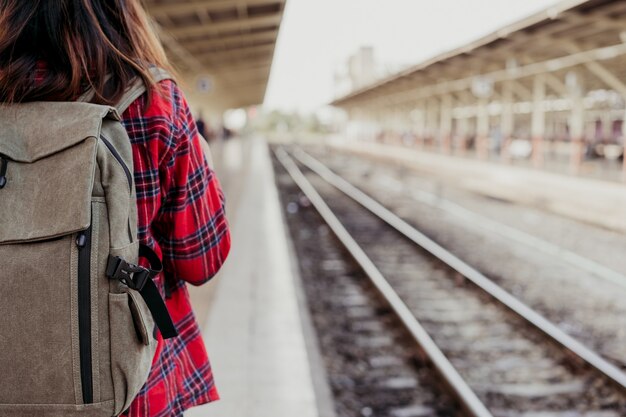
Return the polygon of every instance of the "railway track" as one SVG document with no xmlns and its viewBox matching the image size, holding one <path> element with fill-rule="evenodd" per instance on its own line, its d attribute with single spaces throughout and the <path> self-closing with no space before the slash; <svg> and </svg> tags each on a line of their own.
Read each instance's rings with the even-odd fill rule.
<svg viewBox="0 0 626 417">
<path fill-rule="evenodd" d="M 626 370 L 626 303 L 623 303 L 626 265 L 619 256 L 626 249 L 623 236 L 551 214 L 545 210 L 499 200 L 443 182 L 435 175 L 424 175 L 403 167 L 352 154 L 333 152 L 311 147 L 306 151 L 378 201 L 384 201 L 385 207 L 484 274 L 572 336 L 602 355 L 613 364 Z"/>
<path fill-rule="evenodd" d="M 274 159 L 279 194 L 286 211 L 286 218 L 299 265 L 301 281 L 318 338 L 330 386 L 333 392 L 334 406 L 338 417 L 361 417 L 378 416 L 401 417 L 463 417 L 458 403 L 433 375 L 433 371 L 425 355 L 416 349 L 415 343 L 395 314 L 372 285 L 368 277 L 323 222 L 280 163 Z"/>
<path fill-rule="evenodd" d="M 569 416 L 609 417 L 626 415 L 626 377 L 622 372 L 503 290 L 486 277 L 457 258 L 300 150 L 295 153 L 299 164 L 306 167 L 305 175 L 285 150 L 280 149 L 275 153 L 292 178 L 370 279 L 373 284 L 437 370 L 455 398 L 462 404 L 468 415 L 505 417 L 530 416 Z"/>
</svg>

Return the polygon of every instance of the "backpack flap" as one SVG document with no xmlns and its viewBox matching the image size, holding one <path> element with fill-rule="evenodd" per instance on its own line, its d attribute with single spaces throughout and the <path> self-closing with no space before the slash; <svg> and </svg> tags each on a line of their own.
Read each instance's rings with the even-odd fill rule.
<svg viewBox="0 0 626 417">
<path fill-rule="evenodd" d="M 0 214 L 0 244 L 43 240 L 65 235 L 86 229 L 91 223 L 90 205 L 96 162 L 97 140 L 104 117 L 117 118 L 116 114 L 110 107 L 83 103 L 50 103 L 36 102 L 0 107 L 0 178 Z"/>
</svg>

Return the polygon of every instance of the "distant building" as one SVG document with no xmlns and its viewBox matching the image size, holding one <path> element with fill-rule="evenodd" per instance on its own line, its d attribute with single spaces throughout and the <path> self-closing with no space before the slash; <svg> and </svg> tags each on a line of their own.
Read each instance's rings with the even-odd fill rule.
<svg viewBox="0 0 626 417">
<path fill-rule="evenodd" d="M 344 67 L 338 69 L 335 73 L 335 97 L 341 96 L 370 84 L 371 84 L 384 75 L 380 65 L 377 61 L 375 55 L 374 48 L 370 46 L 363 46 L 356 53 L 349 57 Z"/>
</svg>

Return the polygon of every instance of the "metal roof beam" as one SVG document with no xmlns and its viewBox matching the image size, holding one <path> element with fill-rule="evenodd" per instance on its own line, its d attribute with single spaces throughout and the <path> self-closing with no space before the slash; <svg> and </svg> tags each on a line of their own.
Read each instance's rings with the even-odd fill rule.
<svg viewBox="0 0 626 417">
<path fill-rule="evenodd" d="M 280 24 L 282 17 L 281 13 L 267 16 L 253 17 L 243 19 L 239 19 L 223 22 L 215 22 L 209 25 L 204 25 L 200 24 L 196 25 L 190 25 L 183 27 L 168 28 L 169 33 L 178 38 L 194 35 L 209 34 L 216 33 L 220 31 L 239 29 L 250 29 L 261 26 L 274 25 Z"/>
<path fill-rule="evenodd" d="M 265 66 L 270 67 L 272 62 L 272 58 L 268 56 L 260 57 L 254 59 L 249 59 L 241 60 L 230 62 L 221 62 L 214 65 L 207 66 L 213 71 L 219 73 L 228 73 L 232 72 L 243 71 L 252 68 L 257 68 Z"/>
<path fill-rule="evenodd" d="M 197 51 L 201 49 L 223 47 L 234 47 L 256 42 L 275 41 L 277 36 L 277 30 L 272 30 L 263 32 L 242 34 L 226 38 L 218 37 L 220 38 L 201 39 L 190 41 L 182 41 L 187 49 L 191 51 Z"/>
<path fill-rule="evenodd" d="M 569 93 L 567 87 L 563 81 L 557 77 L 552 73 L 546 73 L 544 79 L 547 85 L 558 94 L 566 97 Z"/>
<path fill-rule="evenodd" d="M 519 97 L 524 100 L 531 100 L 532 98 L 532 92 L 526 87 L 522 84 L 517 81 L 513 80 L 508 80 L 509 86 L 512 92 Z"/>
<path fill-rule="evenodd" d="M 271 54 L 255 54 L 253 55 L 243 56 L 226 60 L 227 59 L 215 59 L 211 61 L 209 60 L 204 61 L 209 68 L 214 67 L 226 67 L 230 65 L 234 65 L 250 63 L 254 63 L 255 61 L 270 60 L 271 58 Z M 229 71 L 225 71 L 226 73 Z"/>
<path fill-rule="evenodd" d="M 234 75 L 238 77 L 240 76 L 244 76 L 251 73 L 269 73 L 271 66 L 271 62 L 267 63 L 262 64 L 255 66 L 243 66 L 238 68 L 236 67 L 227 67 L 217 70 L 215 68 L 210 72 L 218 76 L 226 73 Z"/>
<path fill-rule="evenodd" d="M 217 10 L 217 11 L 235 7 L 241 7 L 241 5 L 258 5 L 284 3 L 286 0 L 246 0 L 242 1 L 230 0 L 193 0 L 195 1 L 182 2 L 178 1 L 164 4 L 150 4 L 147 6 L 149 13 L 156 17 L 160 17 L 170 15 L 176 15 L 192 13 L 201 10 L 210 11 Z"/>
<path fill-rule="evenodd" d="M 194 53 L 194 56 L 201 61 L 207 60 L 212 61 L 216 59 L 220 60 L 223 59 L 229 59 L 235 57 L 247 56 L 251 54 L 259 54 L 266 53 L 271 54 L 276 45 L 272 42 L 261 45 L 256 45 L 230 49 L 213 51 L 198 53 Z"/>
<path fill-rule="evenodd" d="M 590 61 L 583 64 L 586 68 L 610 88 L 620 93 L 624 97 L 626 97 L 626 84 L 604 66 L 598 62 L 594 61 Z M 568 50 L 573 53 L 579 53 L 583 50 L 581 47 L 573 43 L 567 42 L 562 42 L 562 45 Z"/>
<path fill-rule="evenodd" d="M 547 86 L 551 88 L 553 91 L 562 96 L 568 96 L 569 94 L 568 90 L 564 82 L 559 78 L 552 73 L 545 73 L 544 80 Z M 535 57 L 526 54 L 520 56 L 520 59 L 526 64 L 530 64 L 538 61 L 539 60 Z"/>
<path fill-rule="evenodd" d="M 206 67 L 173 37 L 165 31 L 154 21 L 154 27 L 155 27 L 159 37 L 166 46 L 176 57 L 182 61 L 192 70 L 198 72 L 206 71 Z"/>
</svg>

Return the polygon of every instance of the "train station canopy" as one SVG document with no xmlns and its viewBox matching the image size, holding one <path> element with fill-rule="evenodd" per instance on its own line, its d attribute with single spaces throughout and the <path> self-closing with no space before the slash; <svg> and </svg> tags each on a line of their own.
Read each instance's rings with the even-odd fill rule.
<svg viewBox="0 0 626 417">
<path fill-rule="evenodd" d="M 467 100 L 476 84 L 477 76 L 496 87 L 507 80 L 520 100 L 532 99 L 534 77 L 541 74 L 551 92 L 561 96 L 567 95 L 572 79 L 587 91 L 602 89 L 613 90 L 626 98 L 626 2 L 622 0 L 566 0 L 548 9 L 501 29 L 467 45 L 440 55 L 335 100 L 332 105 L 349 108 L 367 106 L 408 107 L 422 100 L 437 96 L 448 95 L 460 100 Z"/>
<path fill-rule="evenodd" d="M 210 102 L 212 109 L 238 108 L 262 103 L 267 85 L 277 37 L 286 0 L 146 0 L 146 7 L 154 19 L 167 52 L 192 89 L 191 94 L 196 101 Z"/>
</svg>

